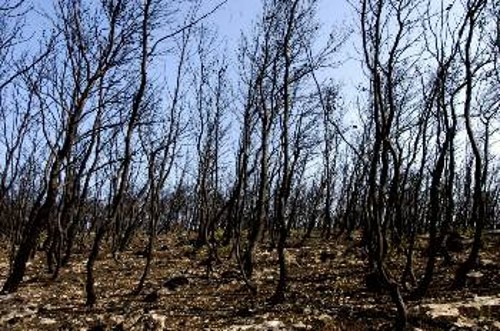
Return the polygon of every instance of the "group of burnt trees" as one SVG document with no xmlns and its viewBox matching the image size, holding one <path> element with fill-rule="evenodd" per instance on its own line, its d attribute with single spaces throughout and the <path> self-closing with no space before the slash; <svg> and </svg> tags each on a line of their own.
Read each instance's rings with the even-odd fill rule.
<svg viewBox="0 0 500 331">
<path fill-rule="evenodd" d="M 457 265 L 453 287 L 463 287 L 467 273 L 477 266 L 484 228 L 498 226 L 500 185 L 494 147 L 498 137 L 500 40 L 498 3 L 489 0 L 445 1 L 361 0 L 352 4 L 358 17 L 359 61 L 364 65 L 356 98 L 342 98 L 343 89 L 331 81 L 334 71 L 328 71 L 349 35 L 339 31 L 324 37 L 315 17 L 318 3 L 312 0 L 266 0 L 252 32 L 241 39 L 236 61 L 218 50 L 222 44 L 205 19 L 225 2 L 204 11 L 200 1 L 188 9 L 169 1 L 151 0 L 141 1 L 101 0 L 92 5 L 81 0 L 57 1 L 50 17 L 51 33 L 40 34 L 37 46 L 23 42 L 22 23 L 31 11 L 25 1 L 0 3 L 0 74 L 0 124 L 3 130 L 0 142 L 0 236 L 8 240 L 11 266 L 2 293 L 17 291 L 25 273 L 27 262 L 41 249 L 53 278 L 69 263 L 76 248 L 87 257 L 86 304 L 92 306 L 97 298 L 94 287 L 94 265 L 105 241 L 116 260 L 137 234 L 144 235 L 145 270 L 133 291 L 139 294 L 153 265 L 156 236 L 177 227 L 194 232 L 196 248 L 208 247 L 207 276 L 222 259 L 218 248 L 228 246 L 244 281 L 254 293 L 255 255 L 258 245 L 267 244 L 277 251 L 280 275 L 272 301 L 279 302 L 286 298 L 287 272 L 285 253 L 291 231 L 297 229 L 302 243 L 317 233 L 326 239 L 345 233 L 349 239 L 359 229 L 367 256 L 367 282 L 386 289 L 397 306 L 399 328 L 406 324 L 405 299 L 422 298 L 431 284 L 444 241 L 454 231 L 468 231 L 474 234 L 468 258 Z M 426 267 L 419 275 L 414 269 L 416 234 L 429 233 Z M 387 259 L 395 251 L 404 261 L 401 270 Z M 455 262 L 444 252 L 447 263 Z M 163 74 L 164 62 L 170 68 Z"/>
<path fill-rule="evenodd" d="M 265 1 L 262 15 L 256 23 L 254 34 L 242 40 L 239 55 L 243 95 L 242 109 L 236 113 L 239 118 L 239 139 L 236 153 L 234 182 L 230 183 L 225 201 L 214 214 L 224 230 L 220 242 L 216 242 L 215 246 L 231 244 L 243 278 L 252 292 L 257 290 L 253 282 L 255 249 L 259 244 L 269 239 L 271 246 L 277 250 L 279 265 L 279 280 L 272 301 L 279 302 L 285 299 L 287 276 L 285 249 L 291 228 L 301 227 L 305 225 L 304 219 L 309 217 L 307 210 L 317 213 L 304 201 L 309 184 L 308 168 L 315 159 L 315 151 L 321 140 L 316 123 L 321 120 L 323 112 L 318 110 L 319 100 L 314 78 L 316 72 L 329 64 L 338 45 L 343 42 L 343 38 L 335 39 L 333 35 L 318 49 L 314 43 L 318 36 L 319 28 L 314 18 L 317 5 L 315 1 Z M 213 236 L 204 238 L 211 247 L 217 239 Z M 203 227 L 203 219 L 196 220 Z"/>
<path fill-rule="evenodd" d="M 177 140 L 181 132 L 178 96 L 160 99 L 151 83 L 149 66 L 160 51 L 161 41 L 181 35 L 186 31 L 175 27 L 175 34 L 159 35 L 159 23 L 174 14 L 163 9 L 164 2 L 156 1 L 127 2 L 118 0 L 102 1 L 96 6 L 78 0 L 55 2 L 51 19 L 51 36 L 40 36 L 40 55 L 35 56 L 27 50 L 20 63 L 2 63 L 2 68 L 13 70 L 13 77 L 2 91 L 3 150 L 1 211 L 3 226 L 9 226 L 7 233 L 11 247 L 11 269 L 2 289 L 4 293 L 16 291 L 25 273 L 27 262 L 41 245 L 46 255 L 48 271 L 56 278 L 59 270 L 69 262 L 75 242 L 85 233 L 92 234 L 87 266 L 87 305 L 95 303 L 93 266 L 104 238 L 109 237 L 114 255 L 124 249 L 140 223 L 149 229 L 150 247 L 154 241 L 155 230 L 161 211 L 159 203 L 177 151 Z M 11 36 L 18 44 L 24 39 L 13 31 Z M 160 104 L 169 104 L 168 109 L 161 108 Z M 12 9 L 25 5 L 21 2 Z M 177 76 L 182 75 L 182 65 Z M 189 30 L 189 21 L 184 28 Z M 29 8 L 20 9 L 29 12 Z"/>
<path fill-rule="evenodd" d="M 459 159 L 465 155 L 470 187 L 467 212 L 468 227 L 475 235 L 468 258 L 457 267 L 453 287 L 463 287 L 468 272 L 477 266 L 482 234 L 487 217 L 486 211 L 491 200 L 486 200 L 491 158 L 489 147 L 490 127 L 486 125 L 499 110 L 499 99 L 489 87 L 498 84 L 498 57 L 497 36 L 492 38 L 492 26 L 487 21 L 498 14 L 498 8 L 486 1 L 467 1 L 462 3 L 390 1 L 362 1 L 360 9 L 364 62 L 369 80 L 368 115 L 373 142 L 368 153 L 370 159 L 366 177 L 367 193 L 364 197 L 363 231 L 368 249 L 371 274 L 388 290 L 398 309 L 398 326 L 403 327 L 407 320 L 401 289 L 412 283 L 410 298 L 416 299 L 424 296 L 432 280 L 438 254 L 447 235 L 465 225 L 457 222 L 457 189 L 462 183 L 457 182 Z M 417 283 L 412 268 L 415 234 L 422 231 L 430 233 L 428 257 L 424 274 Z M 397 271 L 389 269 L 386 259 L 389 249 L 400 246 L 403 239 L 406 243 L 406 267 L 400 280 L 396 279 Z M 419 80 L 421 85 L 421 97 L 415 93 Z M 459 150 L 458 141 L 467 148 Z"/>
</svg>

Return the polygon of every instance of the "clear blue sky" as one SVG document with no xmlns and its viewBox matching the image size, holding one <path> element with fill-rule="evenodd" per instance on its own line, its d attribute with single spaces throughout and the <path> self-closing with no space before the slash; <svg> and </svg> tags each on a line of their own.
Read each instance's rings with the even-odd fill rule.
<svg viewBox="0 0 500 331">
<path fill-rule="evenodd" d="M 214 18 L 220 25 L 222 31 L 233 37 L 237 35 L 239 30 L 248 28 L 251 24 L 251 21 L 256 18 L 262 6 L 262 0 L 228 0 L 227 4 L 216 14 Z M 326 27 L 341 23 L 344 21 L 352 21 L 352 11 L 349 4 L 344 0 L 319 0 L 318 17 L 322 24 Z M 211 0 L 206 3 L 214 5 L 220 2 L 217 0 Z"/>
</svg>

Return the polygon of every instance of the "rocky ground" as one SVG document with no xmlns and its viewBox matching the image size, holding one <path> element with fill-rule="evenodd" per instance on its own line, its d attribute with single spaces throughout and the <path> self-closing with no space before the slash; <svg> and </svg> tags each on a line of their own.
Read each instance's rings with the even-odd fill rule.
<svg viewBox="0 0 500 331">
<path fill-rule="evenodd" d="M 129 251 L 123 253 L 115 260 L 108 254 L 102 254 L 96 266 L 96 288 L 99 298 L 97 306 L 90 310 L 84 307 L 85 256 L 77 253 L 69 267 L 63 270 L 57 280 L 53 280 L 44 272 L 43 253 L 38 254 L 34 261 L 30 263 L 25 281 L 17 293 L 0 296 L 0 330 L 241 330 L 391 330 L 395 310 L 387 295 L 366 290 L 363 279 L 365 268 L 362 251 L 354 244 L 341 240 L 322 241 L 314 239 L 295 249 L 293 239 L 287 253 L 290 275 L 287 302 L 273 306 L 267 301 L 273 292 L 278 276 L 276 253 L 262 247 L 258 250 L 255 278 L 259 293 L 255 296 L 247 290 L 227 249 L 219 250 L 223 263 L 214 267 L 214 271 L 207 276 L 205 261 L 207 256 L 206 250 L 195 250 L 186 236 L 179 233 L 159 237 L 151 274 L 141 295 L 131 294 L 141 274 L 145 260 L 140 251 L 146 241 L 137 240 Z M 439 260 L 437 275 L 427 298 L 421 302 L 409 302 L 410 329 L 431 330 L 500 330 L 500 235 L 493 234 L 486 237 L 481 259 L 481 267 L 472 274 L 467 288 L 461 291 L 452 291 L 448 289 L 455 266 L 446 266 Z M 0 284 L 5 280 L 8 269 L 7 251 L 3 249 L 0 259 Z M 417 255 L 417 275 L 421 274 L 425 258 L 421 252 L 426 243 L 422 237 Z M 394 268 L 401 263 L 393 251 L 392 263 Z"/>
</svg>

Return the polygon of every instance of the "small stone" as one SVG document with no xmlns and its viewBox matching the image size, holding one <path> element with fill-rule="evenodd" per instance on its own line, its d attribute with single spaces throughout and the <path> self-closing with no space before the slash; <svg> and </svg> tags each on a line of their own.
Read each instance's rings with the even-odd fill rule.
<svg viewBox="0 0 500 331">
<path fill-rule="evenodd" d="M 459 310 L 455 305 L 449 304 L 430 304 L 426 306 L 430 309 L 426 314 L 432 319 L 435 320 L 450 322 L 456 322 L 460 314 Z"/>
<path fill-rule="evenodd" d="M 493 260 L 489 259 L 481 259 L 481 264 L 484 268 L 485 267 L 495 266 L 496 264 Z"/>
<path fill-rule="evenodd" d="M 158 313 L 152 313 L 143 317 L 143 325 L 144 329 L 149 330 L 163 330 L 165 329 L 166 321 L 167 320 L 166 316 L 157 314 Z"/>
<path fill-rule="evenodd" d="M 43 318 L 40 320 L 40 324 L 46 325 L 50 325 L 58 323 L 57 322 L 56 320 L 49 318 Z"/>
<path fill-rule="evenodd" d="M 454 323 L 453 323 L 457 328 L 462 329 L 473 329 L 475 325 L 476 326 L 474 322 L 468 319 L 463 317 L 459 317 L 457 321 Z"/>
<path fill-rule="evenodd" d="M 321 314 L 318 318 L 318 320 L 325 322 L 325 323 L 329 321 L 333 320 L 333 318 L 327 314 Z"/>
<path fill-rule="evenodd" d="M 114 315 L 110 317 L 111 323 L 112 321 L 114 325 L 119 328 L 119 325 L 122 325 L 123 328 L 123 324 L 125 321 L 125 319 L 123 315 Z"/>
<path fill-rule="evenodd" d="M 267 321 L 262 324 L 263 327 L 267 330 L 271 329 L 272 330 L 278 330 L 285 327 L 285 324 L 282 322 L 278 320 L 273 320 L 275 321 Z"/>
<path fill-rule="evenodd" d="M 311 328 L 311 327 L 307 325 L 302 322 L 298 322 L 298 323 L 292 325 L 292 330 L 298 330 L 296 331 L 306 330 L 310 330 Z"/>
<path fill-rule="evenodd" d="M 145 250 L 138 250 L 134 252 L 134 256 L 144 258 L 147 256 L 147 251 Z"/>
</svg>

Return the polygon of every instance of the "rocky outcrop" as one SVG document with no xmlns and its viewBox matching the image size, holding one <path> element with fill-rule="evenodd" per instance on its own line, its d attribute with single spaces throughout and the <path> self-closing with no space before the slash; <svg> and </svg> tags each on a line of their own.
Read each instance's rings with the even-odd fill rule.
<svg viewBox="0 0 500 331">
<path fill-rule="evenodd" d="M 500 320 L 500 295 L 494 296 L 475 297 L 471 300 L 456 302 L 437 304 L 422 304 L 411 308 L 409 312 L 414 318 L 427 320 L 429 323 L 449 328 L 472 329 L 479 327 L 488 327 L 488 329 L 495 329 L 495 323 Z"/>
</svg>

